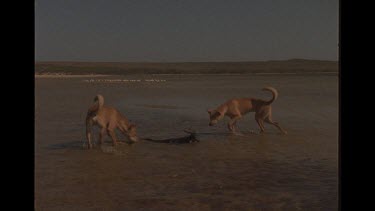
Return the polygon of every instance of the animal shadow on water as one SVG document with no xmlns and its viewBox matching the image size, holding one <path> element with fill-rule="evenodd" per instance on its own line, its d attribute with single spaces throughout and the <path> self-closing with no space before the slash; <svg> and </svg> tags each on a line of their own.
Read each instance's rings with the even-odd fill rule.
<svg viewBox="0 0 375 211">
<path fill-rule="evenodd" d="M 194 131 L 189 130 L 185 130 L 183 131 L 189 134 L 189 135 L 181 137 L 175 138 L 163 139 L 159 139 L 143 138 L 142 140 L 158 143 L 176 144 L 186 144 L 195 142 L 199 142 L 199 141 L 196 137 L 196 132 Z"/>
</svg>

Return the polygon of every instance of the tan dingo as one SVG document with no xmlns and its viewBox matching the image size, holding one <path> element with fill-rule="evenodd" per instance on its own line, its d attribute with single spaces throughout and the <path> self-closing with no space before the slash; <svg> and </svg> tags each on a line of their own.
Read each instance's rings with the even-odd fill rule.
<svg viewBox="0 0 375 211">
<path fill-rule="evenodd" d="M 288 134 L 285 130 L 280 127 L 280 125 L 272 120 L 271 104 L 278 96 L 277 90 L 271 87 L 266 87 L 262 89 L 262 90 L 271 92 L 273 96 L 271 100 L 267 101 L 261 99 L 249 98 L 232 99 L 226 102 L 215 109 L 208 109 L 207 111 L 209 114 L 210 119 L 209 126 L 213 126 L 221 119 L 225 116 L 227 116 L 231 119 L 228 124 L 228 128 L 231 132 L 236 133 L 234 126 L 235 126 L 237 121 L 244 115 L 249 112 L 255 112 L 255 119 L 258 124 L 260 128 L 260 133 L 263 133 L 265 131 L 264 126 L 264 122 L 271 124 L 277 127 L 283 134 Z"/>
<path fill-rule="evenodd" d="M 122 115 L 119 111 L 112 107 L 104 106 L 104 99 L 102 95 L 97 95 L 94 99 L 94 103 L 88 110 L 86 120 L 86 137 L 88 142 L 88 146 L 89 150 L 92 146 L 91 139 L 91 130 L 93 125 L 98 125 L 101 129 L 99 135 L 99 144 L 103 144 L 103 136 L 108 133 L 111 138 L 115 147 L 117 140 L 115 133 L 115 129 L 117 128 L 127 137 L 133 142 L 135 142 L 139 140 L 136 133 L 136 127 L 134 124 L 130 124 L 126 117 Z"/>
</svg>

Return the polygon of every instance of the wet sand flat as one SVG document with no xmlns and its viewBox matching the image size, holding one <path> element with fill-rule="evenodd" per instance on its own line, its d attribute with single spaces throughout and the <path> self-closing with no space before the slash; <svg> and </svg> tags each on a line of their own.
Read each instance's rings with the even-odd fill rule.
<svg viewBox="0 0 375 211">
<path fill-rule="evenodd" d="M 89 83 L 90 77 L 64 78 L 35 78 L 35 198 L 36 210 L 338 210 L 338 75 L 314 75 L 158 75 L 104 76 L 99 79 L 120 80 L 124 83 L 95 82 Z M 94 97 L 98 92 L 105 97 L 105 103 L 115 107 L 137 125 L 139 136 L 160 139 L 172 138 L 187 135 L 182 131 L 190 127 L 197 131 L 200 142 L 182 145 L 155 143 L 143 141 L 130 146 L 124 143 L 112 148 L 108 136 L 105 144 L 92 150 L 84 150 L 85 130 L 84 124 L 86 112 Z M 279 92 L 279 97 L 273 104 L 273 119 L 288 131 L 288 136 L 281 135 L 272 125 L 265 125 L 267 133 L 263 135 L 250 134 L 250 130 L 259 131 L 252 112 L 237 123 L 244 136 L 228 135 L 225 119 L 214 127 L 209 127 L 207 109 L 216 107 L 228 99 L 236 97 L 255 97 L 270 99 L 272 94 L 260 90 L 266 86 L 274 86 Z M 153 82 L 149 79 L 157 79 L 164 82 Z M 138 82 L 125 82 L 129 79 Z M 118 134 L 119 139 L 125 139 Z"/>
</svg>

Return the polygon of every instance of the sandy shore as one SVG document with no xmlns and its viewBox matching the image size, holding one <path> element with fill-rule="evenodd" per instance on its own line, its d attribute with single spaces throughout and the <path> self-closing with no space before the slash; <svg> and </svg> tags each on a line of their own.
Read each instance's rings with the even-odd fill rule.
<svg viewBox="0 0 375 211">
<path fill-rule="evenodd" d="M 160 83 L 86 83 L 80 78 L 84 76 L 49 76 L 36 79 L 35 88 L 35 202 L 36 210 L 302 210 L 338 210 L 338 77 L 334 75 L 235 75 L 228 76 L 212 75 L 166 75 L 157 77 L 167 82 Z M 85 116 L 88 108 L 97 92 L 105 96 L 105 104 L 115 107 L 137 125 L 139 136 L 147 138 L 162 139 L 184 136 L 184 129 L 192 128 L 198 132 L 199 143 L 181 145 L 140 142 L 130 146 L 124 143 L 114 148 L 110 145 L 110 139 L 106 137 L 104 146 L 88 150 L 83 149 L 85 137 Z M 251 97 L 271 99 L 270 93 L 261 91 L 263 87 L 271 85 L 279 91 L 279 97 L 272 105 L 273 119 L 288 131 L 288 136 L 280 135 L 275 127 L 265 124 L 267 134 L 259 135 L 249 132 L 259 130 L 254 118 L 254 113 L 247 114 L 238 123 L 238 127 L 246 136 L 235 136 L 228 134 L 226 124 L 229 119 L 224 119 L 214 127 L 209 127 L 207 109 L 214 108 L 228 99 L 235 97 Z M 126 78 L 142 79 L 141 76 L 126 76 Z M 105 79 L 117 79 L 119 76 L 109 76 Z M 125 139 L 118 134 L 121 141 Z"/>
</svg>

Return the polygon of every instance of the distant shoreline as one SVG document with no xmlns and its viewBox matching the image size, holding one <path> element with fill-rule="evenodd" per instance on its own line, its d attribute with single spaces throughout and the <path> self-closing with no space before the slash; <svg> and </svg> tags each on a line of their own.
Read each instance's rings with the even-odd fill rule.
<svg viewBox="0 0 375 211">
<path fill-rule="evenodd" d="M 183 75 L 189 76 L 200 75 L 214 75 L 221 76 L 250 75 L 258 75 L 260 76 L 265 75 L 263 76 L 272 75 L 337 75 L 340 73 L 336 72 L 287 72 L 283 73 L 275 72 L 269 72 L 267 73 L 200 73 L 182 73 L 166 74 L 160 73 L 162 74 L 112 74 L 108 75 L 92 74 L 43 74 L 34 74 L 35 78 L 86 78 L 95 77 L 93 78 L 100 77 L 122 76 L 139 75 L 150 75 L 154 76 Z"/>
<path fill-rule="evenodd" d="M 300 59 L 296 59 L 292 60 L 255 62 L 211 62 L 189 63 L 134 63 L 130 62 L 118 63 L 111 62 L 106 63 L 94 62 L 35 62 L 35 74 L 40 75 L 96 75 L 101 75 L 156 75 L 167 74 L 174 75 L 178 74 L 183 75 L 189 75 L 193 74 L 198 75 L 217 75 L 250 74 L 254 75 L 283 74 L 330 74 L 339 72 L 339 66 L 337 61 L 306 60 Z"/>
<path fill-rule="evenodd" d="M 34 77 L 37 78 L 73 78 L 90 77 L 101 77 L 110 76 L 108 75 L 91 74 L 76 74 L 78 75 L 70 74 L 35 74 Z"/>
</svg>

